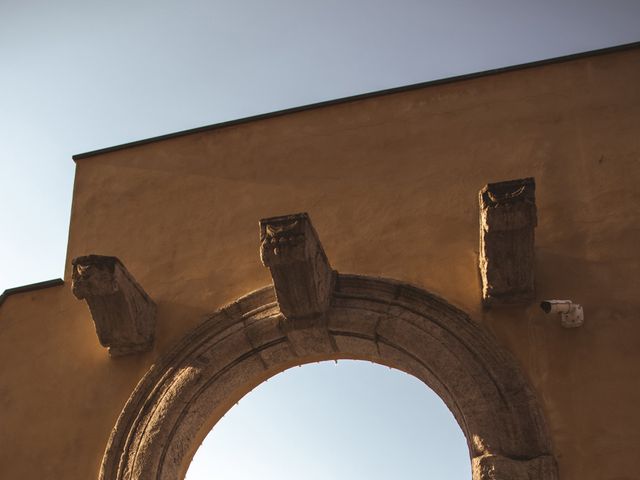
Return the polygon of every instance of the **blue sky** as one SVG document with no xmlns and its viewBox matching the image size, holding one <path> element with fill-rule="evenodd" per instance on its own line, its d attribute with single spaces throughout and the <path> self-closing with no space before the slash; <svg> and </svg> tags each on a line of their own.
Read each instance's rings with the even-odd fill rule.
<svg viewBox="0 0 640 480">
<path fill-rule="evenodd" d="M 452 415 L 439 397 L 418 380 L 402 372 L 368 362 L 341 360 L 295 367 L 263 383 L 243 398 L 216 426 L 194 458 L 186 480 L 201 480 L 217 478 L 228 480 L 268 479 L 343 480 L 349 479 L 384 480 L 396 478 L 404 480 L 423 479 L 446 480 L 471 479 L 470 466 L 465 439 Z"/>
<path fill-rule="evenodd" d="M 317 1 L 291 0 L 182 1 L 0 0 L 0 214 L 3 226 L 0 238 L 0 290 L 62 276 L 74 173 L 73 154 L 232 119 L 382 89 L 633 42 L 640 40 L 640 1 L 530 0 Z M 259 424 L 263 440 L 276 451 L 297 448 L 301 433 L 278 437 L 284 421 L 287 427 L 320 428 L 308 411 L 322 407 L 312 402 L 321 399 L 344 416 L 326 437 L 326 446 L 351 437 L 352 429 L 362 430 L 362 442 L 376 435 L 385 440 L 366 451 L 378 472 L 395 472 L 393 476 L 410 478 L 416 471 L 398 470 L 404 465 L 420 465 L 434 438 L 446 439 L 446 415 L 418 395 L 431 393 L 420 384 L 421 394 L 414 392 L 415 382 L 405 375 L 365 364 L 358 367 L 304 367 L 275 378 L 244 399 L 219 425 L 219 442 L 211 448 L 233 463 L 216 471 L 233 471 L 234 462 L 263 472 L 260 462 L 251 464 L 235 450 L 220 450 L 247 435 L 257 436 L 257 420 L 278 419 L 276 423 Z M 436 426 L 399 439 L 386 417 L 405 409 L 416 419 L 426 411 Z M 373 472 L 363 473 L 347 457 L 339 463 L 350 478 L 376 478 Z M 289 416 L 267 409 L 299 397 L 307 411 L 291 403 Z M 351 386 L 370 377 L 376 381 L 353 392 Z M 395 470 L 378 465 L 385 451 Z M 336 479 L 337 474 L 314 467 L 313 472 Z M 356 422 L 349 432 L 338 430 L 347 420 Z M 406 460 L 400 450 L 415 451 L 417 458 Z M 439 459 L 457 465 L 459 461 L 442 454 Z M 347 448 L 334 446 L 326 458 Z M 365 399 L 375 399 L 370 408 L 361 408 Z M 456 447 L 441 440 L 447 451 L 454 452 Z M 398 420 L 409 431 L 411 420 Z M 214 478 L 249 478 L 230 474 Z M 461 478 L 453 473 L 433 478 Z M 280 465 L 278 478 L 300 478 L 284 475 Z M 358 419 L 366 412 L 371 420 Z"/>
</svg>

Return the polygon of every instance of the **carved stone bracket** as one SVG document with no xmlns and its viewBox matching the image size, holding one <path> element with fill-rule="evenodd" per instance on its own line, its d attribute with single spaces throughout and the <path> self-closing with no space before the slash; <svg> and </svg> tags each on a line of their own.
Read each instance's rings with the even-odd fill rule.
<svg viewBox="0 0 640 480">
<path fill-rule="evenodd" d="M 480 212 L 480 246 L 479 265 L 482 281 L 482 298 L 485 306 L 519 304 L 528 303 L 534 299 L 534 230 L 537 224 L 535 197 L 535 182 L 533 178 L 521 179 L 489 184 L 479 192 Z"/>
<path fill-rule="evenodd" d="M 316 316 L 323 313 L 329 308 L 334 281 L 335 273 L 331 268 L 316 232 L 307 213 L 268 218 L 260 220 L 260 254 L 263 265 L 269 268 L 273 279 L 277 300 L 282 314 L 287 318 L 299 318 Z"/>
<path fill-rule="evenodd" d="M 72 280 L 72 291 L 77 298 L 86 300 L 92 315 L 98 337 L 101 345 L 108 347 L 111 356 L 119 356 L 143 352 L 151 349 L 154 340 L 156 305 L 116 257 L 96 255 L 89 255 L 75 258 L 72 262 L 73 267 Z"/>
</svg>

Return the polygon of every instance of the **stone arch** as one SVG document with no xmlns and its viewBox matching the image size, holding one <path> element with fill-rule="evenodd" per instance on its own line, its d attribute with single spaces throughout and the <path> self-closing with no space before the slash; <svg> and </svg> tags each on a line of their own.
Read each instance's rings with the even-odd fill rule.
<svg viewBox="0 0 640 480">
<path fill-rule="evenodd" d="M 324 315 L 303 319 L 287 319 L 281 314 L 272 285 L 254 292 L 218 311 L 185 337 L 146 374 L 127 403 L 112 433 L 104 456 L 100 474 L 101 480 L 182 480 L 196 449 L 217 420 L 246 393 L 266 379 L 293 366 L 321 360 L 346 358 L 367 360 L 397 368 L 417 377 L 438 393 L 454 415 L 467 439 L 472 465 L 472 479 L 557 480 L 557 469 L 542 413 L 531 388 L 512 357 L 499 346 L 493 337 L 464 313 L 443 300 L 416 287 L 390 280 L 353 275 L 337 274 L 329 310 Z"/>
</svg>

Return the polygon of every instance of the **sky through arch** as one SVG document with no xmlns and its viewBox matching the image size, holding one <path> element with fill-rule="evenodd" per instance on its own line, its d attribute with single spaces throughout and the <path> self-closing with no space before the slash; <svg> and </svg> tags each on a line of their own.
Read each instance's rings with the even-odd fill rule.
<svg viewBox="0 0 640 480">
<path fill-rule="evenodd" d="M 465 439 L 453 416 L 439 397 L 419 380 L 401 371 L 364 361 L 339 360 L 306 365 L 288 370 L 263 383 L 247 395 L 222 418 L 209 434 L 197 451 L 185 480 L 247 480 L 257 478 L 286 480 L 355 479 L 379 480 L 391 478 L 414 479 L 462 480 L 471 478 L 470 463 Z"/>
</svg>

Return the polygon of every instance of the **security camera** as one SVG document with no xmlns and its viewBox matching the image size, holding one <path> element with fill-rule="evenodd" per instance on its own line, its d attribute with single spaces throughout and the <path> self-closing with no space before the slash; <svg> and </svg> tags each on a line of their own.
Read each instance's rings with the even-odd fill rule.
<svg viewBox="0 0 640 480">
<path fill-rule="evenodd" d="M 540 306 L 545 313 L 570 313 L 573 302 L 569 300 L 545 300 L 541 302 Z"/>
<path fill-rule="evenodd" d="M 540 306 L 545 313 L 554 313 L 560 315 L 561 325 L 566 328 L 573 328 L 581 326 L 584 321 L 583 309 L 581 305 L 575 304 L 570 300 L 545 300 L 540 303 Z"/>
</svg>

